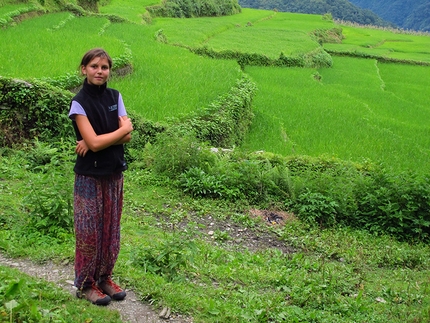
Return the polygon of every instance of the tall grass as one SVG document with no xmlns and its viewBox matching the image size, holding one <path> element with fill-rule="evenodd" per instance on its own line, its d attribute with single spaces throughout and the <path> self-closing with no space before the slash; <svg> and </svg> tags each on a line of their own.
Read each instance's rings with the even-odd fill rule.
<svg viewBox="0 0 430 323">
<path fill-rule="evenodd" d="M 227 92 L 235 83 L 240 76 L 241 72 L 237 64 L 232 61 L 213 60 L 197 56 L 182 48 L 167 46 L 155 41 L 151 30 L 145 29 L 139 26 L 130 24 L 121 24 L 108 27 L 107 34 L 121 39 L 129 45 L 133 55 L 133 66 L 134 70 L 132 74 L 119 79 L 113 79 L 109 85 L 121 91 L 125 101 L 131 109 L 137 112 L 146 118 L 155 121 L 162 121 L 169 117 L 176 117 L 196 111 L 208 105 L 222 94 Z"/>
<path fill-rule="evenodd" d="M 187 19 L 165 18 L 158 18 L 154 19 L 154 24 L 163 30 L 164 33 L 167 37 L 168 42 L 172 44 L 179 44 L 193 47 L 197 47 L 205 44 L 206 41 L 228 30 L 236 28 L 238 26 L 245 26 L 249 23 L 255 23 L 261 20 L 268 19 L 275 13 L 263 10 L 255 10 L 243 9 L 243 13 L 230 16 L 199 18 Z"/>
<path fill-rule="evenodd" d="M 163 19 L 162 28 L 170 43 L 179 44 L 195 47 L 205 45 L 217 51 L 230 50 L 248 53 L 256 53 L 277 59 L 282 51 L 286 55 L 310 52 L 319 46 L 309 35 L 312 30 L 320 28 L 329 29 L 335 26 L 333 22 L 322 20 L 321 16 L 313 15 L 301 15 L 260 10 L 243 9 L 243 13 L 226 17 L 192 19 L 188 21 L 171 19 Z"/>
<path fill-rule="evenodd" d="M 414 104 L 413 102 L 426 102 L 424 91 L 410 92 L 408 88 L 396 87 L 396 93 L 386 91 L 384 78 L 379 71 L 379 66 L 390 68 L 390 65 L 376 65 L 375 61 L 369 60 L 335 57 L 333 69 L 321 69 L 317 75 L 322 81 L 315 80 L 315 71 L 307 69 L 285 69 L 249 67 L 245 69 L 259 85 L 260 90 L 255 100 L 257 117 L 243 146 L 246 150 L 263 150 L 275 152 L 285 155 L 327 155 L 355 161 L 369 159 L 374 162 L 383 162 L 386 166 L 399 170 L 411 169 L 426 172 L 430 152 L 429 127 L 424 122 L 429 116 L 428 106 Z M 421 88 L 419 77 L 410 83 L 421 89 L 425 89 L 425 82 Z M 410 73 L 409 66 L 396 66 L 405 73 Z M 262 138 L 261 133 L 267 130 L 271 133 Z M 427 68 L 420 68 L 424 76 Z"/>
<path fill-rule="evenodd" d="M 83 17 L 79 18 L 72 16 L 68 13 L 54 13 L 27 20 L 14 27 L 0 30 L 0 34 L 2 41 L 2 46 L 0 50 L 0 60 L 5 63 L 0 65 L 0 75 L 20 78 L 47 77 L 58 76 L 76 71 L 83 54 L 89 49 L 95 47 L 104 47 L 113 57 L 121 55 L 124 51 L 124 45 L 121 40 L 103 35 L 99 35 L 109 23 L 108 19 L 93 17 Z"/>
<path fill-rule="evenodd" d="M 142 24 L 143 22 L 142 16 L 146 11 L 145 7 L 147 6 L 154 5 L 160 2 L 156 0 L 145 0 L 141 1 L 129 0 L 110 0 L 107 5 L 103 6 L 99 5 L 99 9 L 100 13 L 117 15 L 125 18 L 134 23 Z"/>
<path fill-rule="evenodd" d="M 390 58 L 416 60 L 426 62 L 430 62 L 430 36 L 396 33 L 386 30 L 363 28 L 347 26 L 342 26 L 343 33 L 345 37 L 341 44 L 324 44 L 324 48 L 343 51 L 356 51 L 369 54 L 385 56 Z"/>
<path fill-rule="evenodd" d="M 1 2 L 0 5 L 0 19 L 3 18 L 2 16 L 19 9 L 25 8 L 28 7 L 24 4 L 8 4 L 1 6 Z"/>
</svg>

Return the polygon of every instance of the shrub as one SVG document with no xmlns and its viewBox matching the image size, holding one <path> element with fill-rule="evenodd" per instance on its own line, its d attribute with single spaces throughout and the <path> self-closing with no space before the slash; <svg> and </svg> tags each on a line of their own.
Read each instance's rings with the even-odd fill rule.
<svg viewBox="0 0 430 323">
<path fill-rule="evenodd" d="M 198 247 L 195 242 L 182 234 L 176 234 L 167 238 L 153 246 L 144 248 L 135 252 L 134 261 L 139 266 L 143 267 L 146 272 L 161 276 L 170 281 L 179 279 L 180 271 L 193 264 L 194 258 L 198 251 Z"/>
<path fill-rule="evenodd" d="M 163 174 L 175 179 L 182 173 L 191 168 L 213 163 L 215 156 L 209 152 L 204 148 L 204 144 L 200 143 L 192 133 L 181 133 L 173 131 L 175 129 L 168 129 L 168 130 L 158 135 L 154 144 L 146 145 L 144 152 L 144 158 L 147 166 L 157 173 L 159 174 Z"/>
<path fill-rule="evenodd" d="M 65 138 L 73 136 L 73 131 L 71 123 L 67 115 L 72 94 L 71 92 L 61 90 L 44 82 L 34 80 L 30 82 L 8 78 L 0 77 L 0 146 L 10 146 L 37 137 L 42 141 L 49 141 L 53 138 L 61 137 Z"/>
<path fill-rule="evenodd" d="M 31 170 L 36 173 L 30 175 L 28 186 L 29 191 L 25 197 L 23 203 L 29 213 L 28 222 L 25 230 L 31 233 L 45 234 L 56 238 L 60 238 L 68 237 L 69 233 L 73 232 L 73 176 L 74 142 L 57 142 L 55 145 L 51 144 L 42 143 L 36 140 L 33 145 L 28 147 L 24 150 L 28 159 Z"/>
</svg>

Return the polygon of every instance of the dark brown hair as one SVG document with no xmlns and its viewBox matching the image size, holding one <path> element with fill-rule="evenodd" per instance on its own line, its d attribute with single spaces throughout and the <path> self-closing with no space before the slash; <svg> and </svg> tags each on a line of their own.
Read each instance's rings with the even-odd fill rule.
<svg viewBox="0 0 430 323">
<path fill-rule="evenodd" d="M 106 58 L 108 61 L 109 65 L 109 69 L 112 69 L 112 65 L 113 63 L 111 58 L 107 52 L 101 48 L 94 48 L 85 53 L 81 61 L 80 68 L 83 66 L 85 66 L 91 62 L 95 57 Z"/>
</svg>

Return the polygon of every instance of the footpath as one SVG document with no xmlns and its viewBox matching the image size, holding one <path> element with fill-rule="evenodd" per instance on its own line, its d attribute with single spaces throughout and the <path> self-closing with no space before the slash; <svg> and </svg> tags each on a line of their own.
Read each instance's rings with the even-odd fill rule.
<svg viewBox="0 0 430 323">
<path fill-rule="evenodd" d="M 123 323 L 164 323 L 168 322 L 181 323 L 192 323 L 192 319 L 176 315 L 170 314 L 170 309 L 164 308 L 159 314 L 149 305 L 138 300 L 138 296 L 131 290 L 127 290 L 127 296 L 125 300 L 121 301 L 112 301 L 106 308 L 106 310 L 115 310 L 119 312 Z M 43 264 L 37 264 L 25 259 L 10 259 L 0 252 L 0 265 L 6 266 L 17 269 L 26 274 L 33 277 L 55 283 L 58 286 L 68 291 L 75 296 L 77 288 L 73 286 L 74 270 L 72 264 L 55 264 L 51 262 Z"/>
</svg>

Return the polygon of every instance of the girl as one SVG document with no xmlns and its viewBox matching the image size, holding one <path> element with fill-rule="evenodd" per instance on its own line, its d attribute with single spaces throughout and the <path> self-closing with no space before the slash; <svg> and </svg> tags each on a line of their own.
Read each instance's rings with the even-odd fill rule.
<svg viewBox="0 0 430 323">
<path fill-rule="evenodd" d="M 111 276 L 120 249 L 120 223 L 123 201 L 123 172 L 127 167 L 124 157 L 124 151 L 123 144 L 130 141 L 133 128 L 131 121 L 127 116 L 121 94 L 115 90 L 106 87 L 112 66 L 112 59 L 102 48 L 96 48 L 89 51 L 83 56 L 80 66 L 80 71 L 85 77 L 83 87 L 71 102 L 69 116 L 72 120 L 77 139 L 76 154 L 74 196 L 74 222 L 76 238 L 75 263 L 75 285 L 78 289 L 77 296 L 88 300 L 97 305 L 106 305 L 110 303 L 111 299 L 118 300 L 124 299 L 126 295 L 125 291 L 112 281 Z"/>
</svg>

